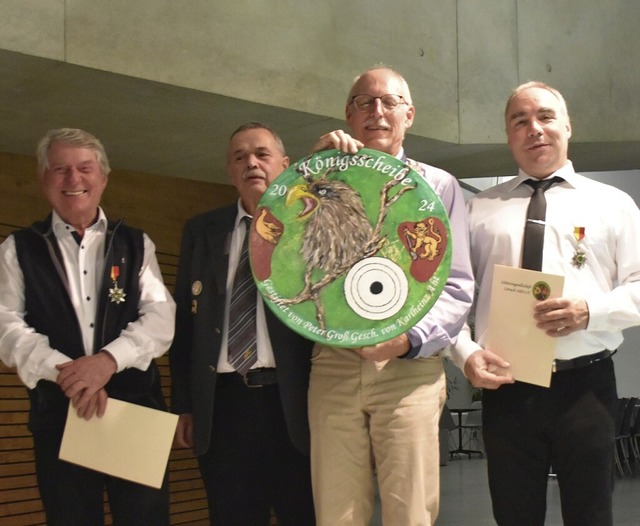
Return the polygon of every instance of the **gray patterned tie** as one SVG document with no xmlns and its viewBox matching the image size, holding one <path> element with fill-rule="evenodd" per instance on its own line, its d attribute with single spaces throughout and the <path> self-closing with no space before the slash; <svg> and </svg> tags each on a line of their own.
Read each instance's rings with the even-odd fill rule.
<svg viewBox="0 0 640 526">
<path fill-rule="evenodd" d="M 543 249 L 545 227 L 546 211 L 546 199 L 544 194 L 549 188 L 555 184 L 563 181 L 562 177 L 553 177 L 552 179 L 544 180 L 538 180 L 528 179 L 523 182 L 534 189 L 528 208 L 523 241 L 522 262 L 522 268 L 540 271 L 542 267 Z"/>
<path fill-rule="evenodd" d="M 228 353 L 228 361 L 240 374 L 244 374 L 257 362 L 256 335 L 256 298 L 257 290 L 251 272 L 248 249 L 250 233 L 250 218 L 245 216 L 243 220 L 246 226 L 246 233 L 234 280 L 229 310 Z"/>
</svg>

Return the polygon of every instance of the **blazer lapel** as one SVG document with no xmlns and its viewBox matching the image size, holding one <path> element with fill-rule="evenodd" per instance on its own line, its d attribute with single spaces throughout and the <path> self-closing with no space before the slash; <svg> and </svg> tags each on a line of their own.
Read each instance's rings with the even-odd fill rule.
<svg viewBox="0 0 640 526">
<path fill-rule="evenodd" d="M 229 255 L 236 211 L 236 207 L 234 207 L 224 214 L 218 222 L 212 222 L 209 228 L 207 228 L 206 236 L 209 250 L 208 251 L 212 256 L 211 264 L 213 268 L 217 289 L 225 292 L 229 265 Z"/>
</svg>

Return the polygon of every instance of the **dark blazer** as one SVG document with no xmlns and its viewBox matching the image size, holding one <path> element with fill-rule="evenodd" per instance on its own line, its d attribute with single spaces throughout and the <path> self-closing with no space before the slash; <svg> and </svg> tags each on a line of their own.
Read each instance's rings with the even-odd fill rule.
<svg viewBox="0 0 640 526">
<path fill-rule="evenodd" d="M 178 272 L 174 295 L 177 305 L 175 338 L 170 349 L 171 379 L 171 411 L 177 414 L 190 413 L 194 416 L 193 451 L 198 456 L 208 451 L 212 430 L 212 419 L 218 360 L 221 345 L 230 242 L 238 206 L 234 205 L 201 214 L 189 220 L 184 227 Z M 265 305 L 269 335 L 275 357 L 279 388 L 286 423 L 293 444 L 306 455 L 309 451 L 309 432 L 307 412 L 307 400 L 312 342 L 285 327 Z"/>
</svg>

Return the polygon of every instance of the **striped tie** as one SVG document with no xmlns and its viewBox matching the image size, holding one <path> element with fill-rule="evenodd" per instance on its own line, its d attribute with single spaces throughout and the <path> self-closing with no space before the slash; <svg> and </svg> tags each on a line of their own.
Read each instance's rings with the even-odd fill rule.
<svg viewBox="0 0 640 526">
<path fill-rule="evenodd" d="M 229 363 L 241 374 L 245 374 L 257 361 L 256 336 L 256 300 L 257 290 L 251 272 L 248 249 L 250 233 L 250 218 L 245 216 L 243 220 L 246 226 L 246 232 L 234 280 L 229 311 L 228 356 Z"/>
</svg>

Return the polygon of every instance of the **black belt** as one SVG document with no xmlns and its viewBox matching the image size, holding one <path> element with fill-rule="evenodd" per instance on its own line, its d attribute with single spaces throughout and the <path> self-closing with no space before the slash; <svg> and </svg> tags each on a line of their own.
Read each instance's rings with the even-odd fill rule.
<svg viewBox="0 0 640 526">
<path fill-rule="evenodd" d="M 247 387 L 262 387 L 277 384 L 277 373 L 275 368 L 254 368 L 256 369 L 251 369 L 243 375 L 241 375 L 244 383 Z"/>
<path fill-rule="evenodd" d="M 589 366 L 595 363 L 611 357 L 616 351 L 603 350 L 603 351 L 589 355 L 577 357 L 572 359 L 564 360 L 554 360 L 553 365 L 553 372 L 556 372 L 585 367 Z"/>
</svg>

